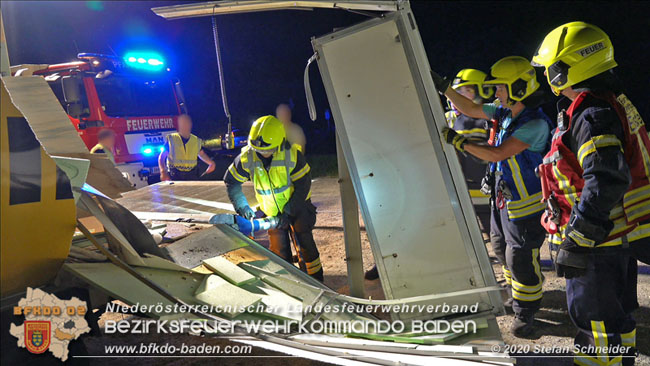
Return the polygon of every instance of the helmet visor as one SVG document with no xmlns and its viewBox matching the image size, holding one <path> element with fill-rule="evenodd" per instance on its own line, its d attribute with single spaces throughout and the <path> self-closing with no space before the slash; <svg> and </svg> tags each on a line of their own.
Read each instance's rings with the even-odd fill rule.
<svg viewBox="0 0 650 366">
<path fill-rule="evenodd" d="M 534 59 L 531 61 L 531 65 L 535 67 L 545 67 L 544 65 L 535 61 L 535 59 Z"/>
<path fill-rule="evenodd" d="M 461 84 L 464 85 L 465 85 L 469 82 L 466 80 L 461 79 L 463 78 L 457 77 L 453 79 L 452 84 L 451 84 L 453 89 L 454 89 L 458 88 Z"/>
<path fill-rule="evenodd" d="M 558 61 L 546 69 L 547 75 L 548 80 L 550 85 L 558 88 L 562 88 L 566 86 L 568 79 L 569 66 L 562 61 Z"/>
<path fill-rule="evenodd" d="M 267 143 L 262 139 L 262 136 L 258 136 L 257 138 L 249 141 L 249 145 L 254 151 L 261 152 L 269 152 L 275 149 L 274 147 Z"/>
</svg>

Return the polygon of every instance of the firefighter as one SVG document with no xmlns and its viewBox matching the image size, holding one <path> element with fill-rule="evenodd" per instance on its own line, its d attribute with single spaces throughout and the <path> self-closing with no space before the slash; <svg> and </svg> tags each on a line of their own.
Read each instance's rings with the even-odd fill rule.
<svg viewBox="0 0 650 366">
<path fill-rule="evenodd" d="M 463 69 L 457 73 L 450 86 L 460 94 L 478 104 L 482 104 L 491 98 L 494 93 L 494 88 L 483 84 L 487 76 L 484 72 L 474 69 Z M 446 114 L 448 126 L 475 143 L 487 144 L 490 133 L 490 122 L 484 119 L 473 118 L 460 113 L 452 102 L 448 100 L 450 109 Z M 487 165 L 486 162 L 473 156 L 459 153 L 458 155 L 466 182 L 473 198 L 480 193 L 482 179 L 485 175 Z M 489 231 L 489 209 L 488 205 L 475 204 L 474 205 L 482 230 Z M 505 259 L 501 252 L 497 256 L 501 264 L 505 266 Z"/>
<path fill-rule="evenodd" d="M 544 206 L 541 202 L 541 186 L 534 170 L 542 161 L 550 136 L 550 120 L 538 107 L 540 100 L 539 84 L 536 79 L 535 70 L 524 57 L 510 56 L 500 60 L 493 65 L 485 85 L 496 85 L 495 95 L 502 105 L 490 104 L 479 105 L 461 95 L 452 88 L 449 81 L 432 72 L 437 89 L 446 95 L 461 113 L 474 118 L 499 120 L 500 130 L 494 146 L 474 143 L 464 136 L 447 127 L 442 130 L 442 138 L 461 152 L 466 152 L 480 159 L 490 162 L 490 170 L 494 178 L 491 214 L 491 238 L 493 246 L 504 252 L 507 266 L 505 275 L 512 287 L 512 306 L 515 316 L 511 331 L 517 337 L 529 337 L 534 330 L 534 315 L 541 303 L 543 277 L 540 270 L 539 249 L 544 241 L 545 233 L 539 222 Z"/>
<path fill-rule="evenodd" d="M 286 132 L 288 142 L 292 144 L 297 144 L 299 147 L 301 152 L 304 154 L 306 150 L 306 138 L 303 129 L 297 124 L 292 121 L 292 113 L 291 109 L 289 105 L 285 103 L 282 103 L 277 106 L 276 111 L 276 118 L 280 120 L 283 124 Z"/>
<path fill-rule="evenodd" d="M 482 104 L 494 96 L 494 88 L 484 85 L 487 74 L 482 71 L 473 69 L 464 69 L 458 72 L 450 86 L 461 95 L 477 104 Z M 482 144 L 487 144 L 490 137 L 490 130 L 491 122 L 481 118 L 472 118 L 461 113 L 448 98 L 447 100 L 451 110 L 445 113 L 448 126 L 471 141 Z M 471 190 L 482 190 L 485 176 L 490 174 L 484 161 L 470 155 L 459 153 L 458 154 L 467 186 Z M 506 283 L 505 288 L 508 294 L 512 294 L 512 276 L 507 266 L 506 259 L 506 247 L 500 230 L 491 234 L 490 243 L 503 272 Z M 491 217 L 491 212 L 487 215 L 478 214 L 479 219 L 482 229 L 489 232 Z M 508 299 L 503 303 L 508 308 L 512 307 L 512 296 L 508 295 Z M 479 214 L 481 207 L 475 206 L 475 211 Z M 482 193 L 489 193 L 489 189 L 483 188 Z"/>
<path fill-rule="evenodd" d="M 90 151 L 91 154 L 103 153 L 107 154 L 109 159 L 115 164 L 115 160 L 113 152 L 114 147 L 115 143 L 115 132 L 110 129 L 103 129 L 99 131 L 98 136 L 98 142 Z"/>
<path fill-rule="evenodd" d="M 456 77 L 452 81 L 451 87 L 463 96 L 479 104 L 490 99 L 494 93 L 493 88 L 483 85 L 487 75 L 482 71 L 474 69 L 463 69 L 457 73 Z M 450 110 L 446 114 L 448 125 L 458 133 L 463 135 L 472 141 L 481 142 L 486 143 L 489 137 L 488 120 L 469 117 L 463 114 L 450 102 Z"/>
<path fill-rule="evenodd" d="M 250 206 L 242 191 L 242 183 L 252 180 L 256 199 L 262 212 L 268 217 L 278 217 L 278 228 L 268 230 L 271 251 L 290 262 L 293 258 L 290 243 L 290 234 L 294 241 L 302 270 L 322 282 L 323 272 L 318 249 L 314 240 L 312 231 L 316 222 L 316 208 L 311 202 L 311 179 L 310 168 L 297 144 L 288 143 L 282 122 L 273 116 L 264 116 L 254 121 L 249 134 L 248 143 L 230 166 L 224 177 L 228 195 L 237 213 L 248 220 L 254 218 L 257 214 Z"/>
<path fill-rule="evenodd" d="M 634 365 L 635 322 L 630 313 L 639 305 L 636 301 L 636 260 L 630 256 L 629 247 L 636 248 L 638 253 L 647 252 L 650 229 L 650 139 L 640 115 L 624 93 L 612 69 L 616 66 L 613 46 L 607 34 L 597 27 L 583 22 L 571 22 L 554 29 L 544 39 L 533 58 L 533 64 L 544 68 L 548 83 L 555 94 L 565 97 L 559 104 L 558 126 L 554 134 L 551 148 L 539 170 L 548 207 L 542 223 L 559 247 L 556 263 L 558 275 L 565 277 L 569 314 L 579 331 L 574 341 L 577 346 L 600 346 L 599 352 L 576 352 L 574 362 L 579 365 Z M 617 346 L 633 347 L 627 352 L 608 351 L 606 347 Z"/>
<path fill-rule="evenodd" d="M 178 181 L 199 179 L 198 168 L 198 157 L 209 166 L 201 176 L 208 174 L 214 171 L 216 167 L 215 163 L 207 154 L 203 149 L 203 141 L 191 133 L 192 129 L 192 121 L 189 115 L 183 114 L 178 117 L 178 132 L 166 135 L 164 149 L 159 156 L 158 161 L 162 181 L 171 180 Z"/>
</svg>

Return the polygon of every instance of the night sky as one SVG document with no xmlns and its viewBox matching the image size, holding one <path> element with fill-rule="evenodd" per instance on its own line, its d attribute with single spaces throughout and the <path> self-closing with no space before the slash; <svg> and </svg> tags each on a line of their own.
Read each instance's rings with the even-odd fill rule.
<svg viewBox="0 0 650 366">
<path fill-rule="evenodd" d="M 164 54 L 174 74 L 181 79 L 197 135 L 207 138 L 224 131 L 226 120 L 221 103 L 210 17 L 166 21 L 152 13 L 149 8 L 183 3 L 179 1 L 2 1 L 2 10 L 11 64 L 32 63 L 59 63 L 73 60 L 78 52 L 94 52 L 121 55 L 132 49 L 155 49 Z M 580 20 L 598 25 L 608 33 L 614 45 L 619 75 L 624 82 L 630 97 L 646 120 L 650 119 L 650 2 L 466 2 L 412 1 L 412 7 L 433 69 L 452 78 L 459 69 L 471 67 L 487 71 L 494 62 L 504 56 L 519 55 L 530 58 L 546 33 L 565 22 Z M 312 66 L 311 78 L 318 114 L 316 123 L 309 120 L 304 94 L 302 77 L 306 62 L 312 53 L 310 38 L 363 21 L 366 17 L 339 10 L 317 10 L 313 11 L 283 11 L 218 16 L 218 21 L 229 103 L 234 125 L 247 130 L 252 120 L 262 115 L 274 113 L 275 104 L 287 101 L 294 105 L 294 121 L 302 125 L 311 143 L 308 153 L 334 152 L 333 131 L 327 128 L 325 111 L 329 107 L 317 68 Z M 544 79 L 541 87 L 549 89 Z"/>
</svg>

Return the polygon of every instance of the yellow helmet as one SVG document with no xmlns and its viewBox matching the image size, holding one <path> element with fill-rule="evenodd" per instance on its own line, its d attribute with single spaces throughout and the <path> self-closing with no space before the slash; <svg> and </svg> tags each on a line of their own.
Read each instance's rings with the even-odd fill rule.
<svg viewBox="0 0 650 366">
<path fill-rule="evenodd" d="M 617 66 L 614 57 L 614 50 L 611 41 L 606 33 L 596 26 L 582 22 L 570 22 L 556 28 L 545 37 L 532 60 L 533 65 L 545 68 L 548 82 L 556 96 L 561 90 L 602 73 Z"/>
<path fill-rule="evenodd" d="M 484 83 L 486 85 L 493 85 L 506 84 L 510 99 L 517 101 L 521 101 L 536 91 L 540 86 L 536 78 L 535 70 L 526 58 L 519 56 L 511 56 L 500 59 L 492 66 L 490 71 L 490 75 Z"/>
<path fill-rule="evenodd" d="M 248 146 L 254 150 L 260 152 L 270 152 L 277 149 L 286 139 L 286 133 L 282 122 L 275 117 L 270 115 L 258 118 L 253 124 L 249 133 Z"/>
<path fill-rule="evenodd" d="M 494 92 L 493 88 L 484 86 L 483 84 L 488 74 L 476 69 L 471 69 L 467 68 L 469 69 L 464 69 L 458 72 L 456 76 L 453 80 L 451 85 L 454 90 L 463 86 L 476 86 L 478 94 L 483 98 L 487 99 L 491 98 Z"/>
</svg>

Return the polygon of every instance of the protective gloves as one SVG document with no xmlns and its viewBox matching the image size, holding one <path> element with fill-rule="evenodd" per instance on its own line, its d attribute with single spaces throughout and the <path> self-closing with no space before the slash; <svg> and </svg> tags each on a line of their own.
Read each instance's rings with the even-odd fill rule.
<svg viewBox="0 0 650 366">
<path fill-rule="evenodd" d="M 238 208 L 236 209 L 237 214 L 243 217 L 248 220 L 255 218 L 255 214 L 256 215 L 254 210 L 252 210 L 250 206 L 246 205 L 246 206 Z"/>
<path fill-rule="evenodd" d="M 589 259 L 589 255 L 590 249 L 588 248 L 581 247 L 577 244 L 571 238 L 567 237 L 560 245 L 557 257 L 555 262 L 557 277 L 564 277 L 567 279 L 583 276 L 586 272 Z"/>
<path fill-rule="evenodd" d="M 430 72 L 435 86 L 436 86 L 437 91 L 442 95 L 446 92 L 451 83 L 451 81 L 446 78 L 441 76 L 435 72 L 431 70 Z"/>
<path fill-rule="evenodd" d="M 451 144 L 459 151 L 465 153 L 464 146 L 467 142 L 467 138 L 448 127 L 444 127 L 441 131 L 441 135 L 443 139 L 446 143 Z"/>
<path fill-rule="evenodd" d="M 278 223 L 277 228 L 281 230 L 288 230 L 290 227 L 291 223 L 290 216 L 285 212 L 275 217 L 278 219 Z"/>
</svg>

